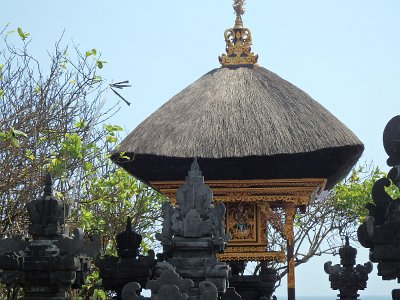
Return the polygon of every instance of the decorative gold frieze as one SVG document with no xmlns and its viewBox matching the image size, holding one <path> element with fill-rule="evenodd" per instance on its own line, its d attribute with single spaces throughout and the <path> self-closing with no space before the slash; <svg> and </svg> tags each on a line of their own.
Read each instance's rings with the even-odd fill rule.
<svg viewBox="0 0 400 300">
<path fill-rule="evenodd" d="M 243 195 L 239 194 L 233 194 L 229 195 L 223 196 L 218 195 L 214 196 L 213 201 L 230 202 L 265 202 L 273 204 L 273 203 L 277 204 L 274 206 L 282 206 L 283 203 L 294 203 L 300 206 L 309 204 L 309 197 L 291 196 L 266 196 L 262 195 L 256 196 L 247 194 Z"/>
<path fill-rule="evenodd" d="M 277 261 L 284 262 L 286 257 L 284 252 L 283 251 L 271 252 L 251 252 L 253 251 L 245 252 L 240 252 L 232 253 L 224 251 L 226 252 L 219 254 L 217 254 L 217 259 L 221 261 L 227 261 L 225 262 L 232 261 Z"/>
<path fill-rule="evenodd" d="M 205 183 L 210 186 L 213 192 L 213 197 L 214 201 L 231 202 L 257 202 L 268 203 L 272 206 L 282 206 L 286 203 L 293 203 L 299 206 L 306 206 L 313 197 L 324 189 L 326 183 L 326 179 L 310 178 L 302 179 L 280 179 L 258 180 L 206 180 Z M 168 197 L 174 203 L 175 194 L 178 187 L 184 183 L 181 181 L 153 181 L 149 183 L 157 190 Z"/>
<path fill-rule="evenodd" d="M 285 188 L 302 187 L 312 187 L 314 188 L 319 187 L 319 190 L 323 190 L 326 183 L 326 179 L 318 178 L 302 178 L 300 179 L 263 179 L 241 180 L 205 180 L 205 183 L 215 190 L 215 189 L 220 188 L 255 188 L 259 187 L 264 188 L 274 188 L 281 187 Z M 151 181 L 150 184 L 158 190 L 163 189 L 171 189 L 175 188 L 175 190 L 185 182 L 183 181 Z"/>
<path fill-rule="evenodd" d="M 236 246 L 229 247 L 224 250 L 224 253 L 238 253 L 255 252 L 253 253 L 260 252 L 266 252 L 266 248 L 264 244 L 264 246 L 240 246 L 234 245 Z"/>
</svg>

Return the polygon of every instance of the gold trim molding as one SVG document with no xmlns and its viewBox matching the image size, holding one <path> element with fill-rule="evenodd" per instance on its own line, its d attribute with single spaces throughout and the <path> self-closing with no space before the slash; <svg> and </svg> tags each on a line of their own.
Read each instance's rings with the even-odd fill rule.
<svg viewBox="0 0 400 300">
<path fill-rule="evenodd" d="M 230 261 L 278 261 L 282 262 L 285 261 L 286 257 L 284 252 L 283 251 L 271 252 L 240 252 L 241 253 L 228 252 L 224 251 L 226 252 L 219 254 L 217 254 L 217 258 L 218 260 L 227 262 Z"/>
<path fill-rule="evenodd" d="M 213 200 L 225 202 L 249 202 L 268 203 L 271 207 L 282 206 L 286 203 L 292 203 L 296 206 L 304 206 L 308 205 L 311 199 L 324 190 L 326 183 L 326 179 L 320 178 L 303 178 L 301 179 L 273 179 L 263 180 L 259 179 L 253 180 L 206 180 L 205 183 L 210 186 L 213 192 Z M 175 196 L 176 190 L 185 182 L 181 181 L 151 181 L 150 183 L 153 188 L 170 198 L 171 202 L 175 203 Z"/>
</svg>

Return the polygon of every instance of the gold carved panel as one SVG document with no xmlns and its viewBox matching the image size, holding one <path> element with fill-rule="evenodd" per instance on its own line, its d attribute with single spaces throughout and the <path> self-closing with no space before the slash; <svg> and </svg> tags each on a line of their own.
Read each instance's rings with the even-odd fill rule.
<svg viewBox="0 0 400 300">
<path fill-rule="evenodd" d="M 260 227 L 258 215 L 257 207 L 255 203 L 247 202 L 249 203 L 226 203 L 226 231 L 230 233 L 231 237 L 230 243 L 243 243 L 250 244 L 257 243 L 259 239 L 259 227 Z"/>
</svg>

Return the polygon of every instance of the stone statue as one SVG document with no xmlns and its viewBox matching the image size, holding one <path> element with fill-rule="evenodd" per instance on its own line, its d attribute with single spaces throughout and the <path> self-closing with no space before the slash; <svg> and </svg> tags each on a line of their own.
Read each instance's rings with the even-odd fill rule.
<svg viewBox="0 0 400 300">
<path fill-rule="evenodd" d="M 329 275 L 329 279 L 331 283 L 331 288 L 335 290 L 339 290 L 340 292 L 339 296 L 341 300 L 357 300 L 359 295 L 357 294 L 358 290 L 364 290 L 367 285 L 368 275 L 372 270 L 372 263 L 368 262 L 363 265 L 354 266 L 356 262 L 355 260 L 357 252 L 357 250 L 349 245 L 349 238 L 346 236 L 346 244 L 339 251 L 341 259 L 341 265 L 337 264 L 332 266 L 332 262 L 326 262 L 324 266 L 324 270 Z"/>
<path fill-rule="evenodd" d="M 69 212 L 69 208 L 52 195 L 52 183 L 51 176 L 47 175 L 43 197 L 29 202 L 27 206 L 30 220 L 29 231 L 33 240 L 23 240 L 18 236 L 13 238 L 0 240 L 0 267 L 3 271 L 0 280 L 7 286 L 18 285 L 23 288 L 24 296 L 21 300 L 36 299 L 48 299 L 67 300 L 66 292 L 73 288 L 80 288 L 84 283 L 84 279 L 90 265 L 89 256 L 96 256 L 99 251 L 99 237 L 94 237 L 89 241 L 84 241 L 82 229 L 75 229 L 72 237 L 62 234 L 61 227 L 64 222 L 64 218 Z"/>
<path fill-rule="evenodd" d="M 173 266 L 178 274 L 184 278 L 191 279 L 194 283 L 195 288 L 189 293 L 189 297 L 201 297 L 200 290 L 200 282 L 212 282 L 221 296 L 224 293 L 227 285 L 228 269 L 228 265 L 217 261 L 215 257 L 215 254 L 224 250 L 230 235 L 225 234 L 224 220 L 225 212 L 225 207 L 223 203 L 212 203 L 212 191 L 205 183 L 196 159 L 195 159 L 185 179 L 185 183 L 177 190 L 176 195 L 177 203 L 175 207 L 167 203 L 162 207 L 164 220 L 162 233 L 156 236 L 161 242 L 167 262 Z M 213 293 L 210 289 L 206 293 Z M 203 283 L 202 287 L 207 287 Z"/>
<path fill-rule="evenodd" d="M 100 277 L 102 280 L 103 287 L 108 290 L 112 290 L 116 292 L 116 296 L 115 299 L 130 299 L 128 295 L 132 295 L 133 289 L 138 297 L 133 299 L 141 299 L 139 296 L 141 290 L 141 286 L 146 286 L 147 282 L 153 274 L 153 269 L 156 263 L 154 251 L 149 250 L 147 256 L 139 255 L 139 250 L 142 239 L 142 236 L 133 231 L 130 216 L 127 219 L 126 229 L 116 236 L 117 249 L 118 257 L 107 255 L 102 258 L 97 258 L 95 262 L 100 271 Z M 127 285 L 134 282 L 135 284 Z"/>
</svg>

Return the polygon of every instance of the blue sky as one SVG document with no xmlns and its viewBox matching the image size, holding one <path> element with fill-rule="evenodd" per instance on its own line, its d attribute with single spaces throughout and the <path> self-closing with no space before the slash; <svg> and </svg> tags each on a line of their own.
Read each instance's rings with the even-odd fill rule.
<svg viewBox="0 0 400 300">
<path fill-rule="evenodd" d="M 249 0 L 243 17 L 244 25 L 252 29 L 253 39 L 253 51 L 259 54 L 259 64 L 283 77 L 308 93 L 341 120 L 364 142 L 366 149 L 361 161 L 372 162 L 387 171 L 386 156 L 382 146 L 382 132 L 389 119 L 400 113 L 400 98 L 398 92 L 400 81 L 400 0 L 306 0 L 302 1 L 290 0 L 271 1 Z M 179 91 L 208 71 L 219 66 L 218 56 L 225 51 L 223 32 L 235 22 L 230 0 L 165 0 L 97 1 L 87 0 L 55 1 L 1 0 L 0 24 L 10 23 L 10 29 L 18 27 L 31 33 L 32 40 L 31 47 L 37 58 L 46 59 L 46 53 L 65 30 L 64 41 L 77 43 L 82 51 L 97 48 L 107 62 L 102 75 L 110 81 L 128 80 L 134 85 L 123 94 L 133 103 L 130 107 L 124 106 L 114 120 L 129 132 L 146 117 Z M 330 290 L 327 275 L 323 273 L 322 263 L 331 259 L 337 262 L 338 258 L 323 258 L 298 269 L 298 295 L 337 294 Z M 370 289 L 360 295 L 388 294 L 394 283 L 382 283 L 375 275 L 371 275 Z M 107 100 L 110 104 L 117 99 L 110 94 Z M 368 257 L 364 254 L 360 261 L 364 262 Z"/>
</svg>

